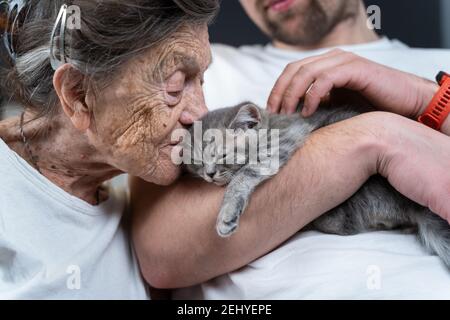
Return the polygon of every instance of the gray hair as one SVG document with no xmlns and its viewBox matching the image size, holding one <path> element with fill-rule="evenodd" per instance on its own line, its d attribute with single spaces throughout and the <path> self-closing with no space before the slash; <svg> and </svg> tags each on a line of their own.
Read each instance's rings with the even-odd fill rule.
<svg viewBox="0 0 450 320">
<path fill-rule="evenodd" d="M 198 25 L 210 23 L 219 9 L 219 0 L 75 0 L 71 1 L 57 0 L 29 0 L 27 6 L 28 13 L 17 32 L 16 50 L 17 56 L 14 67 L 0 70 L 2 89 L 27 107 L 33 108 L 41 116 L 48 115 L 54 112 L 59 102 L 53 86 L 53 70 L 50 59 L 51 36 L 57 16 L 63 4 L 78 6 L 81 12 L 81 29 L 67 29 L 64 54 L 75 67 L 86 76 L 87 83 L 111 79 L 125 62 L 146 50 L 159 45 L 185 25 Z"/>
</svg>

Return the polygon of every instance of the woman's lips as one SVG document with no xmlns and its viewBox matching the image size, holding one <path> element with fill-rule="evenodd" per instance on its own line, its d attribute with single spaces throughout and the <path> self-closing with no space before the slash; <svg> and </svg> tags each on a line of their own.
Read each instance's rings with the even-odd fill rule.
<svg viewBox="0 0 450 320">
<path fill-rule="evenodd" d="M 183 140 L 183 138 L 181 138 L 177 141 L 172 141 L 165 147 L 169 147 L 172 150 L 177 151 L 179 152 L 179 156 L 182 157 L 183 155 L 183 148 L 181 144 Z"/>
<path fill-rule="evenodd" d="M 177 140 L 174 140 L 169 143 L 170 146 L 176 146 L 180 144 L 183 140 L 183 137 L 181 137 Z"/>
<path fill-rule="evenodd" d="M 266 6 L 267 10 L 271 10 L 277 12 L 283 12 L 288 10 L 294 2 L 296 0 L 270 0 Z"/>
</svg>

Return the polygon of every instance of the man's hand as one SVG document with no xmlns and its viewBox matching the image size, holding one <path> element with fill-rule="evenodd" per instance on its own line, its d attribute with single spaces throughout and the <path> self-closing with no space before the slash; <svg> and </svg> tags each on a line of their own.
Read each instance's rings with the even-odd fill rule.
<svg viewBox="0 0 450 320">
<path fill-rule="evenodd" d="M 374 113 L 371 121 L 380 121 L 378 134 L 384 145 L 380 150 L 377 172 L 383 176 L 401 193 L 412 200 L 428 208 L 450 223 L 450 140 L 447 136 L 411 120 L 392 114 L 384 114 Z M 370 126 L 377 126 L 375 123 Z"/>
<path fill-rule="evenodd" d="M 304 107 L 302 113 L 305 117 L 312 115 L 316 110 L 321 102 L 327 98 L 333 89 L 344 88 L 352 90 L 359 93 L 371 102 L 375 107 L 381 110 L 396 113 L 407 117 L 416 118 L 423 113 L 434 95 L 439 89 L 437 84 L 422 78 L 381 65 L 351 53 L 337 49 L 321 55 L 305 59 L 288 65 L 276 83 L 274 87 L 268 102 L 268 110 L 275 113 L 281 112 L 290 114 L 295 111 L 300 100 L 304 98 Z M 450 121 L 448 119 L 444 133 L 450 134 Z"/>
<path fill-rule="evenodd" d="M 395 70 L 342 50 L 334 50 L 324 54 L 309 58 L 289 65 L 278 80 L 269 99 L 269 109 L 273 112 L 293 113 L 300 99 L 305 98 L 303 116 L 309 116 L 315 112 L 321 102 L 336 88 L 346 88 L 361 94 L 379 109 L 414 118 L 422 114 L 439 88 L 437 84 L 408 73 Z M 450 183 L 447 178 L 450 171 L 449 138 L 416 122 L 396 117 L 389 119 L 389 115 L 384 114 L 382 118 L 389 125 L 383 128 L 380 122 L 380 128 L 384 134 L 385 150 L 377 172 L 388 178 L 392 185 L 409 198 L 425 206 L 450 221 Z M 450 117 L 442 128 L 445 134 L 450 135 Z"/>
</svg>

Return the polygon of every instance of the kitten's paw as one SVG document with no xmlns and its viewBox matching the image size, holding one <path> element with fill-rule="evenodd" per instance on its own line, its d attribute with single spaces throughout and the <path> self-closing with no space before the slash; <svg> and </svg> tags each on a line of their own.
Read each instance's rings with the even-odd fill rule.
<svg viewBox="0 0 450 320">
<path fill-rule="evenodd" d="M 219 236 L 223 238 L 227 238 L 229 237 L 236 232 L 238 225 L 237 223 L 228 223 L 221 221 L 220 220 L 217 224 L 216 229 Z"/>
<path fill-rule="evenodd" d="M 228 237 L 232 235 L 238 228 L 239 218 L 242 212 L 241 206 L 236 205 L 239 203 L 227 203 L 229 204 L 224 204 L 220 211 L 218 219 L 216 228 L 219 236 L 224 237 Z"/>
</svg>

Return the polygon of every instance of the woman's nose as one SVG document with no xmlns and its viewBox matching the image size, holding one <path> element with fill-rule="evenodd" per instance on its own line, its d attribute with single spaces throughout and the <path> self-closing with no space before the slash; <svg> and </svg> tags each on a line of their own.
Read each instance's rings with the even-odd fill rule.
<svg viewBox="0 0 450 320">
<path fill-rule="evenodd" d="M 206 112 L 199 112 L 195 113 L 188 111 L 183 111 L 180 117 L 180 122 L 184 125 L 189 126 L 193 124 L 196 121 L 200 120 L 207 112 L 206 108 L 205 107 Z"/>
<path fill-rule="evenodd" d="M 200 99 L 203 101 L 194 104 L 194 105 L 190 106 L 185 110 L 182 113 L 180 117 L 180 122 L 184 125 L 191 125 L 196 121 L 200 120 L 208 111 L 205 103 L 203 99 Z"/>
</svg>

